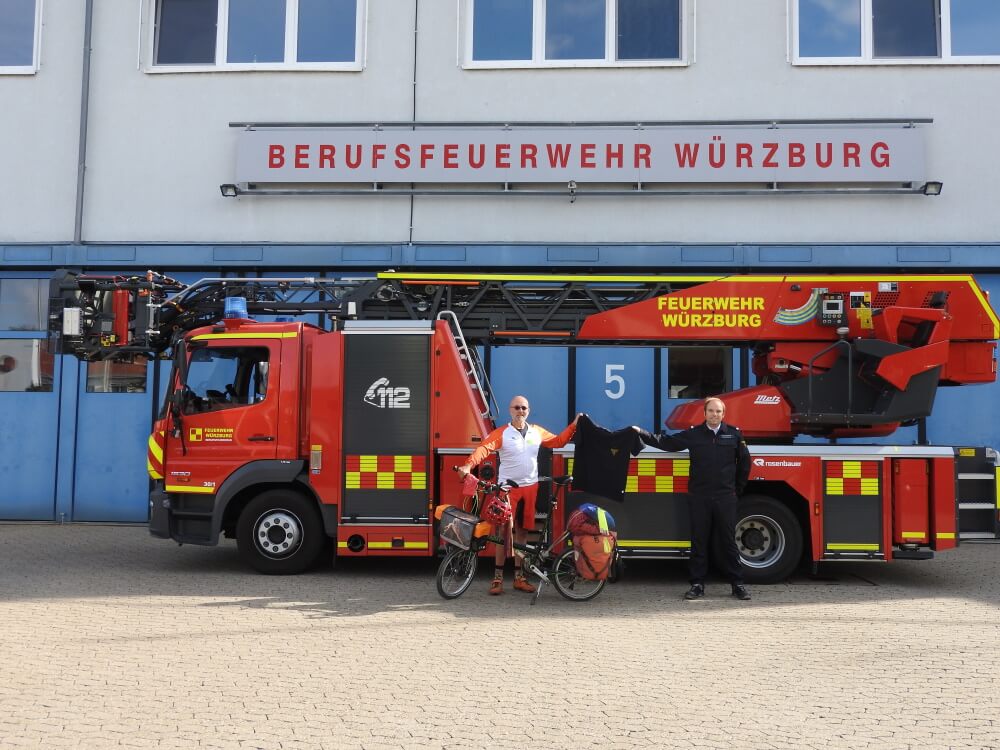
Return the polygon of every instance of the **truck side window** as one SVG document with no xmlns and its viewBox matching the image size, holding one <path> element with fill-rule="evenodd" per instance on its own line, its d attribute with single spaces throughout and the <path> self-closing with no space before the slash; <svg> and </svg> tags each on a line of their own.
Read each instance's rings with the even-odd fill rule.
<svg viewBox="0 0 1000 750">
<path fill-rule="evenodd" d="M 184 412 L 188 414 L 234 408 L 259 403 L 266 398 L 268 375 L 269 351 L 262 347 L 206 347 L 192 350 L 188 368 Z"/>
</svg>

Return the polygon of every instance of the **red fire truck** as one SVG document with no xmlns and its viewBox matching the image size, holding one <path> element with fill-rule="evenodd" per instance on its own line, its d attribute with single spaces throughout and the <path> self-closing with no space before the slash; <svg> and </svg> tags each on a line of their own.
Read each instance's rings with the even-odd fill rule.
<svg viewBox="0 0 1000 750">
<path fill-rule="evenodd" d="M 757 385 L 724 395 L 728 420 L 739 426 L 751 442 L 752 470 L 736 533 L 749 582 L 785 579 L 802 561 L 925 559 L 956 545 L 966 525 L 981 535 L 998 535 L 997 454 L 987 448 L 834 444 L 839 438 L 881 436 L 929 415 L 938 387 L 994 382 L 998 319 L 972 276 L 842 276 L 604 277 L 498 276 L 388 272 L 363 280 L 271 279 L 215 279 L 184 287 L 163 276 L 101 278 L 62 272 L 51 282 L 50 333 L 54 351 L 87 360 L 171 355 L 174 365 L 165 405 L 149 440 L 150 532 L 182 543 L 215 545 L 221 536 L 235 537 L 241 556 L 260 573 L 297 573 L 323 556 L 434 556 L 438 550 L 433 508 L 461 500 L 451 469 L 493 428 L 488 390 L 472 342 L 663 345 L 669 343 L 733 343 L 751 346 Z M 689 549 L 685 503 L 687 456 L 648 450 L 631 461 L 624 504 L 614 506 L 621 551 L 625 557 L 686 557 Z M 702 421 L 699 401 L 677 408 L 666 423 L 677 430 Z M 322 326 L 300 321 L 261 322 L 267 316 L 305 313 L 321 317 Z M 572 450 L 552 455 L 552 473 L 572 473 Z M 830 438 L 830 445 L 793 445 L 798 434 Z"/>
</svg>

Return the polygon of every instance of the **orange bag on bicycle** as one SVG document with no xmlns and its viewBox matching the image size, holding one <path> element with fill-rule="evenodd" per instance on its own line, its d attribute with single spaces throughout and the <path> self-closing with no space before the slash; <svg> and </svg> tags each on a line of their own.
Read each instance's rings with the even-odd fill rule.
<svg viewBox="0 0 1000 750">
<path fill-rule="evenodd" d="M 608 578 L 615 555 L 616 541 L 613 535 L 596 534 L 598 535 L 573 536 L 573 543 L 574 555 L 577 571 L 581 577 L 590 580 L 604 580 Z"/>
<path fill-rule="evenodd" d="M 590 580 L 606 580 L 610 574 L 617 550 L 616 534 L 614 530 L 614 521 L 610 514 L 598 507 L 591 504 L 587 504 L 582 506 L 571 515 L 567 523 L 567 527 L 571 534 L 577 571 L 581 577 Z"/>
</svg>

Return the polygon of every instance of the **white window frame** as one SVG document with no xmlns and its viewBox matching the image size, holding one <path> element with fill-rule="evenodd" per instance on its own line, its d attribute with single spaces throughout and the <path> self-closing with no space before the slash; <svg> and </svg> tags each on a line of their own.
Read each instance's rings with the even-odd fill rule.
<svg viewBox="0 0 1000 750">
<path fill-rule="evenodd" d="M 0 76 L 7 75 L 33 75 L 37 73 L 40 67 L 41 45 L 42 10 L 43 0 L 35 0 L 35 11 L 34 30 L 32 62 L 30 65 L 14 66 L 8 66 L 0 65 Z"/>
<path fill-rule="evenodd" d="M 575 68 L 686 67 L 693 63 L 695 15 L 695 0 L 680 0 L 679 58 L 668 60 L 615 60 L 617 50 L 616 37 L 617 27 L 616 0 L 605 0 L 605 59 L 567 60 L 545 60 L 545 8 L 547 0 L 533 0 L 532 37 L 532 60 L 493 60 L 481 61 L 473 60 L 473 5 L 476 0 L 458 0 L 458 65 L 465 69 L 518 69 Z"/>
<path fill-rule="evenodd" d="M 1000 64 L 1000 55 L 962 55 L 956 56 L 951 54 L 951 0 L 938 0 L 940 11 L 940 55 L 935 57 L 876 58 L 873 54 L 873 39 L 872 0 L 861 0 L 861 55 L 856 57 L 802 57 L 799 53 L 799 0 L 787 0 L 788 7 L 789 39 L 788 53 L 792 64 L 798 66 L 881 66 L 904 65 L 995 65 Z"/>
<path fill-rule="evenodd" d="M 366 32 L 368 25 L 368 0 L 356 0 L 355 59 L 350 62 L 297 62 L 298 26 L 298 14 L 299 0 L 286 0 L 285 33 L 285 61 L 262 63 L 231 63 L 227 61 L 228 39 L 229 0 L 218 0 L 218 17 L 214 64 L 159 64 L 155 63 L 156 45 L 156 22 L 161 0 L 148 0 L 146 12 L 146 53 L 139 56 L 144 60 L 143 70 L 147 73 L 157 74 L 212 72 L 283 71 L 325 71 L 360 72 L 366 68 Z"/>
</svg>

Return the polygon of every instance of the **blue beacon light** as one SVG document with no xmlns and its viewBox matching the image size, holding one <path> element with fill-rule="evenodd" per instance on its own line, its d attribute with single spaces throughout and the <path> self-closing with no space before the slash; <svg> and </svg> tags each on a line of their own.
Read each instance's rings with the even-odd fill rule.
<svg viewBox="0 0 1000 750">
<path fill-rule="evenodd" d="M 224 313 L 224 319 L 248 319 L 247 302 L 245 297 L 234 296 L 225 298 Z"/>
</svg>

